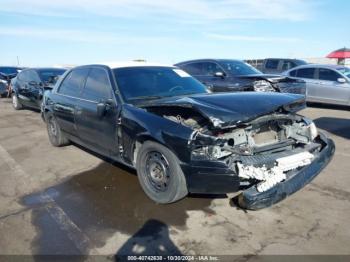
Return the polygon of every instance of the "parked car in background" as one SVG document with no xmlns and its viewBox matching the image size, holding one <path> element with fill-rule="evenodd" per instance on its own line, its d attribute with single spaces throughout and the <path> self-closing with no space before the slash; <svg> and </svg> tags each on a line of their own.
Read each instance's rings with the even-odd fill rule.
<svg viewBox="0 0 350 262">
<path fill-rule="evenodd" d="M 281 92 L 290 93 L 305 94 L 305 87 L 303 81 L 289 78 L 285 76 L 277 75 L 270 75 L 264 74 L 250 65 L 239 60 L 219 59 L 200 59 L 198 60 L 192 60 L 175 64 L 208 87 L 213 92 L 228 92 L 249 91 L 272 92 Z"/>
<path fill-rule="evenodd" d="M 44 91 L 47 90 L 51 90 L 58 79 L 66 70 L 65 69 L 51 68 L 31 68 L 21 71 L 11 83 L 12 91 L 12 99 L 13 107 L 18 110 L 24 107 L 28 107 L 38 109 L 40 109 Z"/>
<path fill-rule="evenodd" d="M 302 65 L 306 65 L 307 63 L 306 61 L 298 59 L 278 58 L 268 58 L 266 59 L 250 60 L 246 60 L 244 61 L 253 66 L 263 73 L 275 74 L 279 74 L 283 72 L 291 69 L 298 66 Z"/>
<path fill-rule="evenodd" d="M 61 78 L 52 91 L 45 94 L 42 110 L 50 141 L 55 146 L 63 146 L 72 141 L 104 156 L 136 169 L 139 181 L 146 194 L 154 201 L 160 203 L 172 203 L 184 197 L 190 192 L 220 194 L 243 190 L 239 203 L 244 208 L 257 209 L 269 206 L 283 199 L 308 183 L 328 164 L 334 152 L 334 142 L 318 131 L 312 121 L 295 113 L 305 107 L 304 96 L 292 94 L 247 92 L 235 93 L 209 93 L 206 87 L 179 68 L 141 63 L 127 64 L 90 65 L 77 67 L 70 70 Z"/>
<path fill-rule="evenodd" d="M 308 102 L 315 102 L 331 104 L 350 105 L 350 70 L 348 67 L 336 65 L 321 65 L 309 64 L 311 65 L 300 66 L 286 72 L 285 71 L 285 75 L 297 79 L 303 79 L 306 83 L 306 96 Z"/>
<path fill-rule="evenodd" d="M 11 80 L 12 79 L 23 69 L 19 67 L 0 66 L 0 96 L 3 97 L 8 95 L 9 93 L 9 87 Z"/>
</svg>

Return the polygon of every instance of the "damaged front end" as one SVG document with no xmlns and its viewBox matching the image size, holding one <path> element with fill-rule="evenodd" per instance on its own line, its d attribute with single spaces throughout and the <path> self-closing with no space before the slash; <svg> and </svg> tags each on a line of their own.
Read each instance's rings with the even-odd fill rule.
<svg viewBox="0 0 350 262">
<path fill-rule="evenodd" d="M 313 122 L 299 115 L 283 112 L 274 112 L 243 123 L 238 123 L 234 126 L 224 127 L 214 122 L 219 120 L 205 117 L 198 112 L 189 108 L 170 107 L 166 108 L 154 108 L 150 111 L 170 120 L 189 127 L 194 130 L 188 144 L 191 154 L 191 163 L 189 167 L 183 167 L 190 173 L 188 181 L 190 192 L 211 193 L 227 193 L 237 191 L 243 191 L 239 198 L 239 204 L 243 207 L 249 209 L 259 209 L 272 205 L 298 190 L 313 179 L 325 166 L 330 160 L 334 152 L 334 143 L 323 135 L 318 133 L 317 129 Z"/>
</svg>

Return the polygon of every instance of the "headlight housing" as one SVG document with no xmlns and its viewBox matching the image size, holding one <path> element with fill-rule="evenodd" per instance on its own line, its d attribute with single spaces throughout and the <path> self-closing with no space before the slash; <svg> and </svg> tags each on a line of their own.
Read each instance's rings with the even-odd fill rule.
<svg viewBox="0 0 350 262">
<path fill-rule="evenodd" d="M 275 92 L 275 90 L 270 82 L 269 82 L 265 80 L 258 80 L 254 82 L 254 91 L 259 92 Z"/>
</svg>

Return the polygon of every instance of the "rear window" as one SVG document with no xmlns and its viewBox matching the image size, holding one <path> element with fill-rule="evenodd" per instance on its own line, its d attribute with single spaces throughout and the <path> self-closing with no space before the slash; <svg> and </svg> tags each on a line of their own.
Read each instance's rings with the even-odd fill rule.
<svg viewBox="0 0 350 262">
<path fill-rule="evenodd" d="M 70 72 L 65 78 L 61 84 L 59 88 L 58 93 L 61 94 L 74 97 L 79 97 L 83 85 L 88 73 L 88 69 L 84 69 L 83 68 L 79 69 L 76 69 Z"/>
<path fill-rule="evenodd" d="M 201 75 L 201 63 L 189 63 L 191 64 L 182 65 L 178 66 L 181 68 L 185 71 L 192 75 Z"/>
<path fill-rule="evenodd" d="M 57 80 L 59 76 L 60 76 L 66 71 L 64 70 L 59 69 L 55 70 L 42 70 L 38 71 L 39 73 L 40 79 L 41 77 L 42 82 L 53 84 L 56 83 Z"/>
</svg>

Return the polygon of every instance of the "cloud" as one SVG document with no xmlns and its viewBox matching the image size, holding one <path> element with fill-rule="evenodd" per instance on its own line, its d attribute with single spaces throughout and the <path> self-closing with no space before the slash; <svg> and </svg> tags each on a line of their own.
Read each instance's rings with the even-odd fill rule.
<svg viewBox="0 0 350 262">
<path fill-rule="evenodd" d="M 90 14 L 101 16 L 137 18 L 144 17 L 152 18 L 163 17 L 176 18 L 194 20 L 219 20 L 242 19 L 260 19 L 275 20 L 275 19 L 296 21 L 308 19 L 311 11 L 310 2 L 299 0 L 218 0 L 214 1 L 210 0 L 179 0 L 175 1 L 153 0 L 79 0 L 73 1 L 69 0 L 51 1 L 31 0 L 29 4 L 27 0 L 1 0 L 0 11 L 14 13 L 51 16 L 81 16 Z"/>
<path fill-rule="evenodd" d="M 79 30 L 57 29 L 46 29 L 31 27 L 10 27 L 0 26 L 0 35 L 6 36 L 10 36 L 26 38 L 36 38 L 56 40 L 61 40 L 73 42 L 96 43 L 104 43 L 113 44 L 117 43 L 122 44 L 130 44 L 143 42 L 152 43 L 156 43 L 162 41 L 170 41 L 174 42 L 177 40 L 168 37 L 150 36 L 141 36 L 119 35 L 121 34 L 116 35 L 110 32 L 90 31 Z"/>
<path fill-rule="evenodd" d="M 267 37 L 255 36 L 235 35 L 229 35 L 210 33 L 206 33 L 205 36 L 209 38 L 220 40 L 231 41 L 239 41 L 258 42 L 296 42 L 303 41 L 299 38 L 283 37 Z"/>
</svg>

